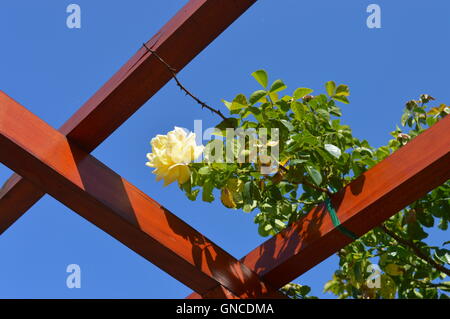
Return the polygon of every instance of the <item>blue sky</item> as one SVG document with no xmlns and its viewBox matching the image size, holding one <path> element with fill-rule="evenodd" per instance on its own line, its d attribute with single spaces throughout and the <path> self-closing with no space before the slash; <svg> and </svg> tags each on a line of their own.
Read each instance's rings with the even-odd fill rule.
<svg viewBox="0 0 450 319">
<path fill-rule="evenodd" d="M 344 107 L 343 121 L 351 126 L 356 136 L 366 139 L 374 146 L 380 146 L 390 138 L 389 133 L 399 121 L 405 101 L 427 92 L 443 103 L 450 101 L 447 79 L 450 69 L 448 61 L 450 21 L 450 2 L 445 0 L 349 1 L 316 0 L 260 0 L 208 47 L 180 73 L 180 78 L 187 87 L 209 103 L 221 107 L 220 99 L 230 99 L 240 92 L 248 94 L 259 88 L 249 73 L 261 68 L 266 69 L 272 80 L 282 78 L 291 90 L 301 86 L 323 91 L 323 84 L 329 80 L 349 85 L 351 90 L 351 104 Z M 57 129 L 147 40 L 187 1 L 173 0 L 156 1 L 149 0 L 109 1 L 105 0 L 41 1 L 1 1 L 0 8 L 0 88 Z M 0 237 L 0 298 L 183 298 L 192 291 L 52 198 L 47 195 Z M 266 239 L 259 237 L 252 214 L 228 210 L 219 203 L 189 202 L 174 184 L 164 189 L 144 164 L 151 137 L 179 126 L 193 130 L 194 119 L 202 119 L 204 128 L 217 125 L 217 118 L 197 105 L 182 94 L 172 81 L 147 103 L 92 154 L 239 259 Z M 337 257 L 331 257 L 296 280 L 312 286 L 314 296 L 333 297 L 322 293 L 323 284 L 330 279 L 337 263 Z M 380 4 L 382 11 L 382 29 L 368 29 L 366 25 L 366 7 L 372 3 Z M 67 289 L 66 284 L 66 266 L 74 263 L 80 265 L 82 273 L 82 289 Z M 71 3 L 79 4 L 82 11 L 82 29 L 66 28 L 66 7 Z M 429 242 L 443 243 L 445 232 L 432 233 Z M 5 167 L 0 165 L 0 183 L 12 173 Z"/>
</svg>

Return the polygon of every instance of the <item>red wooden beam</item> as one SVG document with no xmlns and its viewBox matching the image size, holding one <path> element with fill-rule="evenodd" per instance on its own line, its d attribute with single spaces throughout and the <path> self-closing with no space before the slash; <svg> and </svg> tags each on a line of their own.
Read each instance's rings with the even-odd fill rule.
<svg viewBox="0 0 450 319">
<path fill-rule="evenodd" d="M 0 91 L 0 161 L 35 185 L 55 198 L 145 258 L 202 295 L 220 286 L 224 294 L 235 297 L 246 298 L 283 297 L 281 293 L 268 287 L 255 273 L 208 239 L 153 200 L 92 156 L 68 140 L 66 136 L 55 130 L 16 102 Z"/>
<path fill-rule="evenodd" d="M 141 48 L 102 88 L 98 91 L 61 127 L 60 131 L 85 151 L 90 153 L 122 124 L 151 97 L 171 79 L 171 75 L 162 64 L 145 49 Z M 181 70 L 197 55 L 253 4 L 257 0 L 241 0 L 237 1 L 223 0 L 191 0 L 150 40 L 145 44 L 161 56 L 173 67 L 177 70 Z M 0 234 L 4 231 L 41 198 L 45 194 L 19 175 L 13 175 L 7 182 L 0 191 Z"/>
<path fill-rule="evenodd" d="M 188 299 L 240 299 L 237 297 L 228 290 L 222 286 L 217 286 L 217 287 L 208 291 L 203 294 L 196 293 L 193 293 L 186 298 Z"/>
<path fill-rule="evenodd" d="M 387 158 L 363 174 L 335 195 L 332 201 L 342 225 L 357 235 L 361 236 L 424 195 L 450 179 L 450 115 L 443 119 Z M 271 238 L 240 260 L 256 273 L 267 283 L 275 288 L 279 288 L 290 282 L 351 242 L 352 240 L 334 227 L 325 205 L 320 205 L 312 210 L 309 214 L 275 236 Z M 192 294 L 189 298 L 199 297 L 198 294 Z"/>
</svg>

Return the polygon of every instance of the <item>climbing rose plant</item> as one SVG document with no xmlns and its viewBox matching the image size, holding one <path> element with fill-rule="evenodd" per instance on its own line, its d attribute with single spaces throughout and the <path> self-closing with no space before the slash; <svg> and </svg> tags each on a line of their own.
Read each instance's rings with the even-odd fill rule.
<svg viewBox="0 0 450 319">
<path fill-rule="evenodd" d="M 268 76 L 264 70 L 259 70 L 251 74 L 262 87 L 248 96 L 239 93 L 232 101 L 223 101 L 230 114 L 216 126 L 216 135 L 227 138 L 212 140 L 203 147 L 195 145 L 195 135 L 178 128 L 164 136 L 160 134 L 151 141 L 152 153 L 148 154 L 148 166 L 153 167 L 158 180 L 164 179 L 165 185 L 178 180 L 180 188 L 190 200 L 196 200 L 200 192 L 202 201 L 211 202 L 218 196 L 224 206 L 231 209 L 255 214 L 254 220 L 261 236 L 273 236 L 309 212 L 314 206 L 323 202 L 335 190 L 341 189 L 365 171 L 409 142 L 425 130 L 450 113 L 450 108 L 444 104 L 432 107 L 434 98 L 426 94 L 421 95 L 419 99 L 408 101 L 399 126 L 391 134 L 393 138 L 384 146 L 375 149 L 369 143 L 354 136 L 349 126 L 341 123 L 341 105 L 349 103 L 350 90 L 345 84 L 337 85 L 331 81 L 325 84 L 325 94 L 312 95 L 314 90 L 307 88 L 297 88 L 289 95 L 280 94 L 288 88 L 280 79 L 269 85 Z M 430 230 L 447 231 L 450 216 L 450 181 L 442 185 L 396 214 L 379 227 L 374 229 L 339 251 L 339 267 L 323 290 L 342 298 L 448 298 L 446 292 L 450 292 L 450 282 L 445 280 L 450 271 L 446 266 L 450 263 L 450 250 L 445 248 L 446 242 L 439 246 L 430 246 L 425 241 Z M 262 143 L 258 138 L 238 140 L 226 134 L 230 130 L 266 129 L 268 136 Z M 291 283 L 281 289 L 292 298 L 310 298 L 310 287 Z M 367 281 L 367 269 L 370 264 L 376 264 L 380 267 L 379 288 L 372 288 Z M 277 158 L 260 152 L 262 146 L 277 146 Z M 224 161 L 211 161 L 218 153 L 227 154 L 226 148 L 231 146 L 232 154 Z M 251 146 L 255 146 L 257 160 L 250 160 Z M 193 162 L 203 153 L 203 162 Z M 272 165 L 270 172 L 260 169 Z M 248 160 L 236 161 L 243 156 Z"/>
</svg>

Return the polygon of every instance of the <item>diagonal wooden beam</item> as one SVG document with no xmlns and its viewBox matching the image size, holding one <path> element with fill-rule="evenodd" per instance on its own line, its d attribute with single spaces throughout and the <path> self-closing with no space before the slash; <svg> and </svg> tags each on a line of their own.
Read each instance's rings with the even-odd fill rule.
<svg viewBox="0 0 450 319">
<path fill-rule="evenodd" d="M 146 49 L 142 48 L 98 91 L 61 127 L 60 131 L 89 154 L 171 79 L 171 75 L 162 64 Z M 197 55 L 253 4 L 257 0 L 241 0 L 237 1 L 223 0 L 191 0 L 150 40 L 145 44 L 161 56 L 173 67 L 177 70 L 181 70 Z M 45 194 L 19 175 L 13 175 L 0 190 L 0 235 Z"/>
<path fill-rule="evenodd" d="M 450 115 L 440 121 L 384 160 L 363 174 L 335 195 L 332 200 L 337 214 L 343 226 L 359 236 L 361 236 L 424 195 L 450 179 Z M 319 205 L 306 216 L 293 224 L 288 228 L 268 240 L 240 260 L 256 273 L 267 283 L 275 288 L 279 288 L 293 280 L 353 241 L 334 227 L 325 205 Z M 188 298 L 198 298 L 199 294 L 193 294 Z"/>
<path fill-rule="evenodd" d="M 200 294 L 205 294 L 218 287 L 223 287 L 223 292 L 233 297 L 246 298 L 284 297 L 282 294 L 266 285 L 254 272 L 153 200 L 106 166 L 68 140 L 66 136 L 55 130 L 9 97 L 0 90 L 0 161 L 35 185 L 55 198 L 145 258 Z"/>
</svg>

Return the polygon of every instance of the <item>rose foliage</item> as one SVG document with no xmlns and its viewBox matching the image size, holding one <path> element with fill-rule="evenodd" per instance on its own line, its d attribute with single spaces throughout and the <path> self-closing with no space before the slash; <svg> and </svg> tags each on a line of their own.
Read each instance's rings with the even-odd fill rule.
<svg viewBox="0 0 450 319">
<path fill-rule="evenodd" d="M 216 138 L 205 144 L 202 162 L 193 162 L 198 156 L 198 146 L 192 143 L 192 137 L 182 137 L 190 140 L 186 147 L 178 146 L 174 154 L 176 161 L 167 156 L 171 151 L 166 147 L 166 153 L 158 157 L 150 154 L 149 161 L 162 173 L 157 176 L 166 180 L 166 184 L 176 180 L 189 199 L 211 202 L 218 198 L 227 208 L 254 214 L 260 236 L 273 236 L 293 222 L 304 216 L 316 205 L 324 201 L 329 194 L 329 190 L 339 190 L 361 174 L 409 142 L 425 130 L 450 113 L 450 108 L 444 104 L 436 104 L 430 95 L 422 94 L 418 99 L 407 102 L 400 124 L 391 134 L 392 138 L 386 145 L 376 148 L 371 146 L 368 141 L 354 136 L 350 127 L 341 122 L 341 105 L 349 103 L 350 90 L 345 84 L 337 85 L 332 81 L 325 83 L 325 94 L 314 94 L 312 89 L 300 87 L 283 96 L 287 87 L 280 79 L 269 84 L 268 75 L 263 69 L 252 74 L 261 87 L 249 95 L 239 94 L 231 101 L 223 101 L 229 112 L 230 116 L 217 125 Z M 446 280 L 445 268 L 450 262 L 450 251 L 445 247 L 450 242 L 445 242 L 438 246 L 428 245 L 426 240 L 430 232 L 447 231 L 450 214 L 450 181 L 442 185 L 402 210 L 385 222 L 383 228 L 375 228 L 338 252 L 339 266 L 323 289 L 341 298 L 446 298 L 450 288 L 450 282 Z M 262 128 L 267 129 L 268 137 L 264 142 L 257 138 L 230 138 L 226 129 L 258 131 Z M 289 283 L 282 290 L 292 298 L 309 298 L 310 287 Z M 370 274 L 367 270 L 370 264 L 378 264 L 380 286 L 373 289 L 366 280 Z M 160 137 L 152 142 L 153 153 L 162 152 L 161 143 L 167 143 L 170 138 Z M 263 146 L 269 147 L 278 146 L 277 157 L 261 152 Z M 227 154 L 223 160 L 217 160 L 218 155 Z M 268 172 L 261 169 L 269 166 L 273 169 Z M 278 129 L 276 137 L 271 129 Z M 227 146 L 231 149 L 231 153 L 226 151 Z M 253 154 L 257 160 L 250 160 Z M 247 159 L 239 162 L 238 158 Z"/>
</svg>

